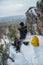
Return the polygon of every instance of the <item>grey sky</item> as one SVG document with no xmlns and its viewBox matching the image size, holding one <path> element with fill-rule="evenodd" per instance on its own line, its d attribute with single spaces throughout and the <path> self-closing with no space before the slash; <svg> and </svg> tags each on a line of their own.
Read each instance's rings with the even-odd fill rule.
<svg viewBox="0 0 43 65">
<path fill-rule="evenodd" d="M 20 15 L 24 15 L 27 10 L 30 6 L 35 6 L 37 1 L 38 0 L 0 0 L 0 17 L 11 16 Z"/>
</svg>

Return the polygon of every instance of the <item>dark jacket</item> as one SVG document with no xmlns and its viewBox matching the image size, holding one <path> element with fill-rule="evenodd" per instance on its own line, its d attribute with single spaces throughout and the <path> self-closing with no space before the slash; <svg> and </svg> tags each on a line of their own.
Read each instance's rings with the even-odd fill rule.
<svg viewBox="0 0 43 65">
<path fill-rule="evenodd" d="M 19 28 L 20 34 L 20 39 L 24 39 L 26 37 L 27 31 L 27 26 L 23 26 L 23 28 L 22 26 L 20 30 Z"/>
</svg>

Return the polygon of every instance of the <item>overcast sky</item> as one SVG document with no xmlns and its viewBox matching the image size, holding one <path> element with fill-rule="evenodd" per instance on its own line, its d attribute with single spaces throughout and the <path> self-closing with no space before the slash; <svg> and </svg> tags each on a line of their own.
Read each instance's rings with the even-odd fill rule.
<svg viewBox="0 0 43 65">
<path fill-rule="evenodd" d="M 0 0 L 0 17 L 11 16 L 20 15 L 24 15 L 27 10 L 30 6 L 35 6 L 37 1 L 38 0 Z"/>
</svg>

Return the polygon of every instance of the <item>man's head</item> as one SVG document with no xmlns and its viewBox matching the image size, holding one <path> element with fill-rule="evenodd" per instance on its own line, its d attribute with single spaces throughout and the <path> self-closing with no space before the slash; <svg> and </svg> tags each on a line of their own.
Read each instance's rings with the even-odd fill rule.
<svg viewBox="0 0 43 65">
<path fill-rule="evenodd" d="M 24 26 L 24 22 L 20 22 L 20 26 Z"/>
</svg>

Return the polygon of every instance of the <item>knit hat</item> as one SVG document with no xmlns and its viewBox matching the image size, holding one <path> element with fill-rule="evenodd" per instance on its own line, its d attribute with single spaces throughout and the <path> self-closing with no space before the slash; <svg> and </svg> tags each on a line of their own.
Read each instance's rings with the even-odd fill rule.
<svg viewBox="0 0 43 65">
<path fill-rule="evenodd" d="M 24 26 L 24 22 L 20 22 L 20 25 L 23 26 Z"/>
</svg>

